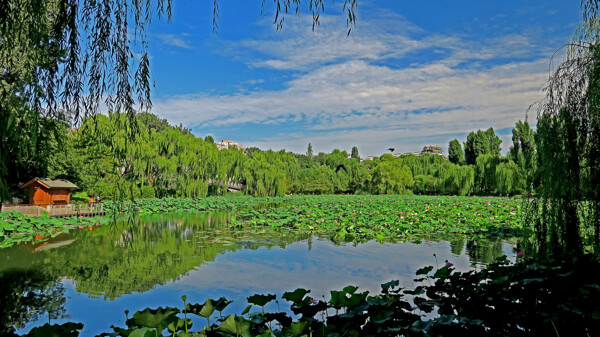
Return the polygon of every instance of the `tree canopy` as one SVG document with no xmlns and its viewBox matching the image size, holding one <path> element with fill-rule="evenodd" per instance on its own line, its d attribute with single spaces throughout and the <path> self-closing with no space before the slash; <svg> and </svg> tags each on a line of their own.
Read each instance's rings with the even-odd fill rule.
<svg viewBox="0 0 600 337">
<path fill-rule="evenodd" d="M 455 164 L 462 164 L 464 161 L 464 154 L 461 143 L 456 139 L 453 140 L 449 142 L 448 155 L 450 161 Z"/>
<path fill-rule="evenodd" d="M 582 0 L 583 20 L 576 30 L 566 48 L 566 60 L 552 72 L 545 90 L 545 98 L 537 104 L 538 122 L 537 145 L 540 165 L 539 174 L 541 187 L 540 198 L 533 203 L 531 208 L 536 236 L 536 244 L 541 256 L 573 256 L 584 254 L 582 240 L 592 240 L 595 255 L 600 253 L 600 170 L 600 86 L 600 35 L 599 16 L 600 0 Z"/>
<path fill-rule="evenodd" d="M 8 0 L 0 2 L 0 123 L 8 128 L 0 128 L 0 199 L 9 199 L 11 186 L 22 182 L 22 178 L 12 172 L 25 172 L 18 167 L 31 167 L 43 176 L 43 165 L 31 165 L 30 160 L 47 157 L 45 141 L 65 123 L 75 126 L 81 121 L 98 113 L 102 104 L 110 111 L 124 112 L 131 122 L 129 140 L 138 136 L 134 122 L 138 111 L 147 112 L 152 106 L 150 92 L 152 85 L 147 28 L 155 18 L 170 20 L 173 0 L 129 0 L 121 1 L 109 0 L 100 2 L 89 0 Z M 313 30 L 318 24 L 328 1 L 276 0 L 272 2 L 275 28 L 280 30 L 288 13 L 300 14 L 307 9 L 312 15 Z M 343 0 L 343 10 L 347 15 L 348 34 L 355 24 L 357 0 Z M 217 31 L 219 17 L 218 0 L 213 1 L 213 29 Z M 160 127 L 160 121 L 155 121 L 154 127 Z M 269 5 L 262 1 L 262 8 Z"/>
<path fill-rule="evenodd" d="M 501 149 L 500 145 L 502 141 L 500 139 L 495 133 L 493 128 L 491 127 L 485 131 L 479 130 L 476 132 L 471 132 L 468 136 L 464 148 L 465 160 L 467 164 L 472 165 L 476 164 L 476 160 L 478 156 L 488 154 L 495 156 L 500 156 Z"/>
</svg>

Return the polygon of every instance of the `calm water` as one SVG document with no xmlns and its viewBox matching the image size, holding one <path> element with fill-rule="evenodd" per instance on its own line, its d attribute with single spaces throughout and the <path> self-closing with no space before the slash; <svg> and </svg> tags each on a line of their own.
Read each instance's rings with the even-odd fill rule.
<svg viewBox="0 0 600 337">
<path fill-rule="evenodd" d="M 226 297 L 234 302 L 225 312 L 240 312 L 247 305 L 245 297 L 255 293 L 274 293 L 278 295 L 300 287 L 310 289 L 314 298 L 351 284 L 374 293 L 379 293 L 381 283 L 396 279 L 400 281 L 402 287 L 412 287 L 416 269 L 437 263 L 442 266 L 447 259 L 459 270 L 475 268 L 503 254 L 514 258 L 512 245 L 506 242 L 453 241 L 383 244 L 372 242 L 361 244 L 335 244 L 328 240 L 311 237 L 301 237 L 293 233 L 250 229 L 242 231 L 229 229 L 228 224 L 231 213 L 188 214 L 186 215 L 155 215 L 104 227 L 85 228 L 54 239 L 45 244 L 25 245 L 0 250 L 0 334 L 10 327 L 16 327 L 19 334 L 47 322 L 60 323 L 69 321 L 85 323 L 82 337 L 110 331 L 110 325 L 124 326 L 126 308 L 132 313 L 145 307 L 172 306 L 182 307 L 181 296 L 185 294 L 190 302 L 203 302 L 207 298 Z M 276 304 L 272 303 L 265 309 L 276 310 Z"/>
</svg>

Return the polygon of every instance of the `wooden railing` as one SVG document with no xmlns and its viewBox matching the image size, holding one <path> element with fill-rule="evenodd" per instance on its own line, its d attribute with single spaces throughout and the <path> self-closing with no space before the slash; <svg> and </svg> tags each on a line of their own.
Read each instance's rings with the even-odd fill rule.
<svg viewBox="0 0 600 337">
<path fill-rule="evenodd" d="M 237 190 L 241 190 L 245 188 L 245 184 L 233 182 L 234 181 L 227 181 L 225 182 L 220 180 L 212 179 L 208 178 L 208 183 L 209 185 L 218 186 L 225 186 L 229 189 Z"/>
<path fill-rule="evenodd" d="M 41 216 L 46 211 L 50 217 L 87 216 L 104 215 L 104 210 L 103 203 L 95 203 L 71 204 L 41 204 L 37 205 L 29 204 L 2 204 L 1 212 L 5 212 L 16 211 L 24 215 L 33 216 Z"/>
</svg>

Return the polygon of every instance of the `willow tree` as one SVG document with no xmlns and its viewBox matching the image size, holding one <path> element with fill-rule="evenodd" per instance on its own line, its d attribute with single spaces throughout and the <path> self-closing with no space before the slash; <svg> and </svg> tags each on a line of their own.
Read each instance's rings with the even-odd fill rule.
<svg viewBox="0 0 600 337">
<path fill-rule="evenodd" d="M 287 153 L 283 150 L 276 152 L 270 150 L 263 152 L 258 152 L 251 158 L 245 161 L 243 171 L 243 175 L 246 186 L 244 191 L 248 194 L 261 197 L 268 196 L 282 196 L 289 192 L 297 176 L 299 170 L 299 166 L 296 159 L 291 153 Z"/>
<path fill-rule="evenodd" d="M 583 254 L 588 246 L 596 254 L 600 254 L 600 162 L 600 38 L 599 12 L 600 0 L 582 0 L 583 21 L 573 35 L 571 41 L 567 46 L 565 59 L 551 75 L 545 90 L 546 96 L 538 105 L 538 153 L 541 157 L 540 178 L 541 187 L 540 199 L 532 203 L 538 251 L 543 254 L 547 253 L 556 256 L 569 256 Z"/>
<path fill-rule="evenodd" d="M 151 82 L 147 29 L 153 19 L 170 18 L 173 0 L 6 0 L 0 2 L 0 121 L 0 125 L 9 127 L 0 129 L 0 199 L 7 199 L 11 193 L 8 178 L 15 162 L 23 166 L 32 158 L 43 156 L 43 152 L 38 151 L 39 145 L 38 140 L 54 131 L 54 127 L 36 127 L 20 121 L 61 120 L 67 118 L 76 124 L 84 117 L 96 115 L 103 103 L 110 111 L 124 111 L 130 120 L 135 119 L 136 111 L 148 111 L 151 107 Z M 319 25 L 319 20 L 324 11 L 327 0 L 275 0 L 267 3 L 272 4 L 276 29 L 280 30 L 289 12 L 300 15 L 306 4 L 312 16 L 313 29 Z M 343 0 L 343 10 L 347 15 L 348 33 L 356 22 L 356 0 Z M 213 0 L 213 30 L 218 30 L 218 0 Z M 30 136 L 17 141 L 9 141 L 22 133 Z M 133 141 L 138 133 L 133 129 L 127 137 Z M 261 7 L 268 6 L 263 0 Z"/>
<path fill-rule="evenodd" d="M 503 160 L 496 168 L 495 172 L 496 176 L 496 191 L 502 194 L 511 194 L 523 192 L 525 188 L 526 184 L 526 174 L 521 167 L 511 160 Z"/>
<path fill-rule="evenodd" d="M 373 192 L 380 194 L 410 194 L 414 183 L 413 176 L 409 167 L 403 164 L 401 159 L 393 159 L 391 160 L 385 160 L 380 162 L 373 171 L 371 184 Z"/>
</svg>

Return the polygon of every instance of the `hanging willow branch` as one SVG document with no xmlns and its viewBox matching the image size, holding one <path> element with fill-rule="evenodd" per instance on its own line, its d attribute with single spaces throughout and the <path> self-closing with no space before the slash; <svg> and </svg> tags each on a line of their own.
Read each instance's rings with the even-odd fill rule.
<svg viewBox="0 0 600 337">
<path fill-rule="evenodd" d="M 538 120 L 538 147 L 541 164 L 539 174 L 542 187 L 541 198 L 533 204 L 536 237 L 539 251 L 543 254 L 566 256 L 582 254 L 586 246 L 591 247 L 596 254 L 600 254 L 600 192 L 598 188 L 600 181 L 600 47 L 598 23 L 598 1 L 583 0 L 582 4 L 585 20 L 574 33 L 567 47 L 566 60 L 551 74 L 547 85 L 544 89 L 545 98 L 537 104 Z"/>
<path fill-rule="evenodd" d="M 99 111 L 100 103 L 106 103 L 108 110 L 128 112 L 132 111 L 137 102 L 140 111 L 151 108 L 150 90 L 152 85 L 150 78 L 147 28 L 154 17 L 170 19 L 173 0 L 7 0 L 0 3 L 0 60 L 3 70 L 3 80 L 9 86 L 13 84 L 10 78 L 22 78 L 25 82 L 25 88 L 2 89 L 3 98 L 16 90 L 27 96 L 27 104 L 54 117 L 59 111 L 69 111 L 76 120 L 92 115 Z M 282 28 L 286 15 L 292 11 L 300 16 L 302 0 L 274 0 L 274 23 L 278 30 Z M 324 11 L 326 0 L 308 0 L 308 7 L 313 19 L 313 29 L 319 25 L 321 15 Z M 356 24 L 356 0 L 344 0 L 343 9 L 347 14 L 349 30 Z M 218 0 L 213 1 L 213 30 L 218 31 L 219 12 Z M 266 6 L 263 0 L 261 9 Z"/>
<path fill-rule="evenodd" d="M 2 0 L 0 4 L 0 137 L 0 201 L 7 199 L 18 182 L 29 178 L 19 176 L 20 168 L 29 166 L 26 161 L 47 156 L 38 140 L 57 130 L 60 124 L 79 125 L 83 119 L 96 115 L 104 105 L 108 111 L 125 112 L 131 123 L 130 140 L 135 139 L 138 129 L 135 122 L 136 111 L 149 111 L 152 106 L 150 93 L 153 85 L 150 75 L 149 48 L 147 29 L 154 18 L 170 20 L 174 0 Z M 273 0 L 275 26 L 280 30 L 289 11 L 301 14 L 302 0 Z M 305 0 L 313 18 L 313 28 L 318 25 L 327 0 Z M 349 32 L 356 23 L 356 0 L 344 0 L 343 11 L 347 13 Z M 213 32 L 218 30 L 219 13 L 218 0 L 213 0 Z M 44 174 L 45 167 L 37 167 L 37 174 Z M 261 10 L 266 6 L 263 0 Z"/>
</svg>

